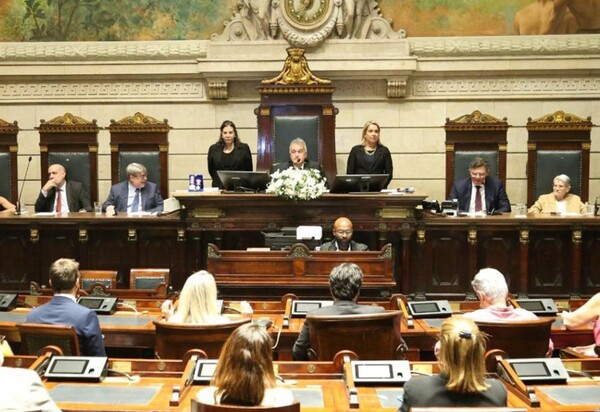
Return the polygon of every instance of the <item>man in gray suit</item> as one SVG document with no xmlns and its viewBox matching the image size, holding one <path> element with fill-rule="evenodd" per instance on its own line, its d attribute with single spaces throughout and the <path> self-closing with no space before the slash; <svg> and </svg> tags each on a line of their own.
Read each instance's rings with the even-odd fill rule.
<svg viewBox="0 0 600 412">
<path fill-rule="evenodd" d="M 156 184 L 147 181 L 147 170 L 144 165 L 137 163 L 132 163 L 127 166 L 127 180 L 114 185 L 111 187 L 108 198 L 103 205 L 103 209 L 109 215 L 114 215 L 115 211 L 126 213 L 153 212 L 163 212 L 163 200 Z"/>
<path fill-rule="evenodd" d="M 353 241 L 352 239 L 353 231 L 353 226 L 351 221 L 345 217 L 339 217 L 334 223 L 333 230 L 334 240 L 330 242 L 326 242 L 322 244 L 320 250 L 323 251 L 367 251 L 368 249 L 367 245 Z"/>
<path fill-rule="evenodd" d="M 46 412 L 60 412 L 60 408 L 54 402 L 35 371 L 22 368 L 3 367 L 4 355 L 0 350 L 0 411 L 30 411 L 32 410 Z"/>
<path fill-rule="evenodd" d="M 353 263 L 346 262 L 335 267 L 331 272 L 329 278 L 330 291 L 334 301 L 333 305 L 320 308 L 310 312 L 309 315 L 349 315 L 379 313 L 384 311 L 384 307 L 368 305 L 360 305 L 356 303 L 360 292 L 363 274 L 359 266 Z M 303 325 L 300 334 L 293 347 L 292 354 L 294 360 L 300 360 L 304 361 L 308 360 L 308 350 L 310 347 L 310 340 L 308 320 Z"/>
</svg>

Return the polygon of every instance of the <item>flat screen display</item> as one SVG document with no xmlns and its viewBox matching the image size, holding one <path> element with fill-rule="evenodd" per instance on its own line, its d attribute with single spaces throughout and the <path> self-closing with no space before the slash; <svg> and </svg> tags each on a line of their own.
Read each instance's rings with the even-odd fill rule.
<svg viewBox="0 0 600 412">
<path fill-rule="evenodd" d="M 515 362 L 511 363 L 511 365 L 518 376 L 522 378 L 533 377 L 546 377 L 550 376 L 550 372 L 546 365 L 546 363 L 542 361 L 543 362 Z"/>
<path fill-rule="evenodd" d="M 89 362 L 89 359 L 58 359 L 51 365 L 50 373 L 57 374 L 65 374 L 82 375 L 85 371 Z"/>
<path fill-rule="evenodd" d="M 544 311 L 545 307 L 541 300 L 517 300 L 518 303 L 521 308 L 531 311 Z"/>
<path fill-rule="evenodd" d="M 437 312 L 441 311 L 437 303 L 433 302 L 424 302 L 422 303 L 413 303 L 410 305 L 411 309 L 411 311 L 415 314 L 429 313 L 433 312 Z"/>
<path fill-rule="evenodd" d="M 99 309 L 104 301 L 104 299 L 100 298 L 99 299 L 93 298 L 85 298 L 83 297 L 79 299 L 78 303 L 90 309 L 94 310 Z"/>
<path fill-rule="evenodd" d="M 218 363 L 200 363 L 197 376 L 200 377 L 212 378 L 213 375 L 215 371 L 217 364 Z"/>
<path fill-rule="evenodd" d="M 306 302 L 298 301 L 294 303 L 294 312 L 301 313 L 307 313 L 311 311 L 322 307 L 322 306 L 321 302 Z"/>
<path fill-rule="evenodd" d="M 2 301 L 7 295 L 0 294 L 0 301 Z"/>
<path fill-rule="evenodd" d="M 390 175 L 384 174 L 350 174 L 346 175 L 337 175 L 334 180 L 331 186 L 330 192 L 335 193 L 380 192 L 385 187 Z"/>
<path fill-rule="evenodd" d="M 388 380 L 394 377 L 393 373 L 393 369 L 391 364 L 356 364 L 355 367 L 355 374 L 356 378 L 361 379 L 384 379 Z"/>
<path fill-rule="evenodd" d="M 223 184 L 225 191 L 244 192 L 261 192 L 265 191 L 267 185 L 270 180 L 270 175 L 266 172 L 235 171 L 217 171 L 218 175 Z"/>
</svg>

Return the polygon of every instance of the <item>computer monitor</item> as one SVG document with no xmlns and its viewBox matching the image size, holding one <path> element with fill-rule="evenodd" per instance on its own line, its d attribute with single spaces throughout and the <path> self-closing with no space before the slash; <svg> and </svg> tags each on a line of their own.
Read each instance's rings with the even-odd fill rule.
<svg viewBox="0 0 600 412">
<path fill-rule="evenodd" d="M 408 309 L 411 314 L 414 318 L 439 318 L 448 317 L 452 315 L 452 310 L 448 301 L 446 300 L 440 300 L 436 301 L 422 301 L 408 302 Z"/>
<path fill-rule="evenodd" d="M 246 192 L 251 193 L 260 192 L 264 192 L 268 183 L 270 180 L 270 175 L 265 171 L 256 172 L 244 171 L 227 171 L 223 170 L 217 172 L 226 192 Z"/>
<path fill-rule="evenodd" d="M 386 174 L 350 174 L 348 175 L 337 175 L 332 183 L 330 191 L 332 193 L 357 193 L 380 192 L 385 186 L 390 176 Z"/>
</svg>

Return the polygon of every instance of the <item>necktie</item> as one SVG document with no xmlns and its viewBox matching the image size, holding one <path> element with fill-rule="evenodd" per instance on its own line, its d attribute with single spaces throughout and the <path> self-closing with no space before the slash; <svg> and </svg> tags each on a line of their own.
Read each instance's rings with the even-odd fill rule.
<svg viewBox="0 0 600 412">
<path fill-rule="evenodd" d="M 62 202 L 61 189 L 57 189 L 56 192 L 56 213 L 61 213 L 62 211 Z"/>
<path fill-rule="evenodd" d="M 132 204 L 131 211 L 134 212 L 138 212 L 140 200 L 140 190 L 136 188 L 134 198 Z"/>
<path fill-rule="evenodd" d="M 475 206 L 475 212 L 480 212 L 482 209 L 482 203 L 481 190 L 480 192 L 481 186 L 476 186 Z"/>
</svg>

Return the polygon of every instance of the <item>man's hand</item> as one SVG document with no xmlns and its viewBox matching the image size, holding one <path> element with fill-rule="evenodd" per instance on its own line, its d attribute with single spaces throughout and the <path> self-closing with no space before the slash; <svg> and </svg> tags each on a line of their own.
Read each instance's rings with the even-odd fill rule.
<svg viewBox="0 0 600 412">
<path fill-rule="evenodd" d="M 107 216 L 111 216 L 115 215 L 115 206 L 113 205 L 109 205 L 108 207 L 107 205 L 106 212 Z"/>
<path fill-rule="evenodd" d="M 57 186 L 56 182 L 52 179 L 51 179 L 46 182 L 47 183 L 43 186 L 42 190 L 46 192 L 47 192 L 51 189 L 57 187 Z"/>
</svg>

